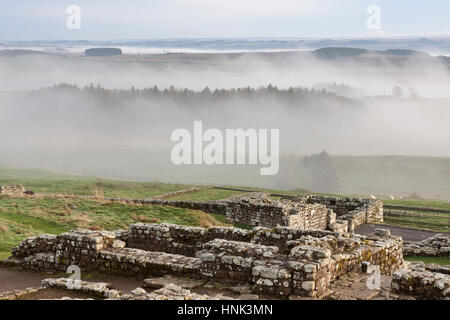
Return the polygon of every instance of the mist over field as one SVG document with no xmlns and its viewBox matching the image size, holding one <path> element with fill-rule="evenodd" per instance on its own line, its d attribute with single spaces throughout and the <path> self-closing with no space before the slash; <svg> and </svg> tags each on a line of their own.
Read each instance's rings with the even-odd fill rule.
<svg viewBox="0 0 450 320">
<path fill-rule="evenodd" d="M 336 56 L 334 51 L 311 52 L 199 54 L 125 55 L 116 57 L 86 57 L 74 54 L 16 54 L 0 56 L 0 150 L 0 165 L 30 167 L 118 178 L 188 183 L 245 185 L 286 189 L 303 188 L 318 192 L 372 193 L 401 195 L 416 192 L 431 197 L 450 198 L 450 191 L 445 182 L 450 178 L 450 131 L 447 123 L 450 118 L 450 73 L 447 59 L 416 53 L 350 52 L 350 56 Z M 281 170 L 275 177 L 260 177 L 258 166 L 175 166 L 170 162 L 171 134 L 176 128 L 186 128 L 192 132 L 194 120 L 202 120 L 204 128 L 280 129 Z M 356 163 L 350 171 L 338 160 L 337 156 L 372 156 L 375 161 L 362 171 Z M 376 156 L 441 157 L 439 164 L 393 162 Z M 327 153 L 309 162 L 302 157 L 321 153 L 325 149 Z M 356 188 L 369 175 L 373 182 Z M 406 179 L 413 171 L 417 182 Z M 389 173 L 381 167 L 389 162 Z M 386 181 L 385 176 L 397 177 Z"/>
<path fill-rule="evenodd" d="M 283 89 L 291 87 L 312 87 L 322 83 L 333 83 L 347 85 L 358 91 L 357 96 L 390 95 L 394 86 L 400 86 L 407 96 L 412 93 L 425 97 L 450 97 L 449 73 L 450 59 L 443 57 L 432 57 L 424 53 L 376 51 L 369 51 L 356 55 L 358 51 L 351 52 L 316 51 L 312 53 L 308 51 L 253 53 L 190 53 L 126 55 L 114 57 L 86 57 L 81 54 L 51 54 L 35 51 L 28 51 L 32 54 L 8 55 L 6 49 L 0 56 L 0 90 L 31 90 L 63 83 L 75 84 L 81 86 L 92 84 L 111 89 L 147 88 L 156 85 L 160 88 L 174 87 L 201 90 L 207 87 L 213 89 L 255 87 L 273 85 Z"/>
</svg>

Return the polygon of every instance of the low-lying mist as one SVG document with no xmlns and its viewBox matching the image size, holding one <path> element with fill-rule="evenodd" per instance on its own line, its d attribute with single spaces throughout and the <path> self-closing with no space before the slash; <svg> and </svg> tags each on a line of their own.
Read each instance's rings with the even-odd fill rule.
<svg viewBox="0 0 450 320">
<path fill-rule="evenodd" d="M 201 90 L 207 87 L 214 89 L 248 87 L 256 88 L 271 84 L 280 88 L 299 87 L 313 88 L 319 84 L 333 83 L 342 84 L 352 87 L 359 96 L 390 95 L 394 87 L 399 86 L 407 96 L 412 94 L 427 97 L 450 97 L 449 67 L 450 63 L 448 58 L 409 54 L 403 55 L 390 55 L 370 52 L 356 56 L 336 56 L 325 51 L 328 55 L 305 52 L 197 54 L 184 53 L 176 54 L 128 55 L 113 57 L 89 57 L 71 54 L 62 55 L 34 54 L 0 56 L 0 90 L 31 90 L 63 83 L 75 84 L 81 86 L 92 84 L 111 89 L 147 88 L 156 85 L 161 88 L 175 87 Z"/>
<path fill-rule="evenodd" d="M 373 64 L 346 60 L 328 61 L 296 59 L 297 55 L 273 56 L 243 54 L 232 58 L 221 56 L 203 60 L 197 56 L 174 58 L 159 57 L 159 61 L 124 57 L 106 60 L 58 56 L 24 56 L 0 58 L 0 155 L 0 165 L 21 166 L 134 180 L 156 180 L 182 183 L 229 184 L 280 188 L 304 188 L 314 191 L 359 193 L 353 189 L 361 175 L 345 183 L 329 155 L 366 156 L 392 155 L 450 157 L 450 130 L 448 124 L 450 117 L 449 76 L 447 67 L 437 60 L 413 60 L 395 64 L 389 60 L 378 61 L 379 68 Z M 202 120 L 204 128 L 233 129 L 280 129 L 280 171 L 277 176 L 263 177 L 259 175 L 259 166 L 176 166 L 171 163 L 170 152 L 174 144 L 170 140 L 171 133 L 179 127 L 192 131 L 194 120 Z M 386 193 L 421 191 L 396 186 L 395 191 L 388 186 L 393 183 L 386 180 Z M 301 156 L 317 154 L 327 151 L 308 161 Z M 442 194 L 423 191 L 430 196 L 446 197 Z M 360 192 L 368 193 L 376 189 L 366 188 Z M 40 89 L 60 83 L 70 84 Z M 315 167 L 314 162 L 324 163 Z"/>
</svg>

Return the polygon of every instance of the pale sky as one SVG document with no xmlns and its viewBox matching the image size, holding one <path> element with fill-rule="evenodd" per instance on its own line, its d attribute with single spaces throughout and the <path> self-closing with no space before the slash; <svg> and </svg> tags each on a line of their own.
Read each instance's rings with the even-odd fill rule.
<svg viewBox="0 0 450 320">
<path fill-rule="evenodd" d="M 252 0 L 66 0 L 0 0 L 0 40 L 102 40 L 125 39 L 186 38 L 264 37 L 268 38 L 285 37 L 355 37 L 380 36 L 450 35 L 450 0 L 444 0 Z M 368 16 L 366 10 L 371 5 L 378 5 L 381 10 L 381 31 L 376 32 L 367 28 L 366 23 Z M 68 30 L 66 26 L 68 16 L 66 12 L 68 5 L 78 5 L 81 10 L 81 30 Z"/>
</svg>

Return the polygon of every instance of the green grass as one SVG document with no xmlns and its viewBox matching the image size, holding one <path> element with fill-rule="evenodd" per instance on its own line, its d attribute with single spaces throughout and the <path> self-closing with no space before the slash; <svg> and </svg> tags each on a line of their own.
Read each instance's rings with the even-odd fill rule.
<svg viewBox="0 0 450 320">
<path fill-rule="evenodd" d="M 209 201 L 225 199 L 237 195 L 244 194 L 244 192 L 216 189 L 211 188 L 207 188 L 194 192 L 181 194 L 173 197 L 168 198 L 168 200 L 179 200 L 200 201 Z"/>
<path fill-rule="evenodd" d="M 179 184 L 172 184 L 156 182 L 141 182 L 125 181 L 102 179 L 97 179 L 90 177 L 65 175 L 30 169 L 21 170 L 15 169 L 0 169 L 0 185 L 15 184 L 23 184 L 27 189 L 43 194 L 58 194 L 88 196 L 99 196 L 123 198 L 147 198 L 171 192 L 190 188 L 192 186 Z"/>
<path fill-rule="evenodd" d="M 441 209 L 450 211 L 450 204 L 448 201 L 432 200 L 421 200 L 417 199 L 419 200 L 383 200 L 384 203 L 387 204 L 403 206 L 417 207 L 426 208 L 437 209 Z"/>
<path fill-rule="evenodd" d="M 265 188 L 249 187 L 229 186 L 225 186 L 225 187 L 237 189 L 252 191 L 261 192 L 271 193 L 283 195 L 289 195 L 294 196 L 311 193 L 307 191 L 302 189 L 282 190 L 269 189 Z"/>
<path fill-rule="evenodd" d="M 0 185 L 9 184 L 20 184 L 43 195 L 34 197 L 14 198 L 0 196 L 0 258 L 8 256 L 12 248 L 25 238 L 42 233 L 58 234 L 76 227 L 112 230 L 120 228 L 127 228 L 129 224 L 139 221 L 144 222 L 165 222 L 195 226 L 226 225 L 225 216 L 206 214 L 202 212 L 172 207 L 132 205 L 97 200 L 72 197 L 59 197 L 54 195 L 100 196 L 126 198 L 147 198 L 192 187 L 191 185 L 171 184 L 155 182 L 137 182 L 97 179 L 91 177 L 66 175 L 37 170 L 0 169 Z M 443 232 L 449 232 L 450 214 L 419 212 L 417 217 L 385 217 L 385 223 L 392 225 Z M 203 201 L 223 199 L 246 192 L 207 188 L 203 188 L 199 191 L 179 195 L 168 199 L 175 200 L 184 200 Z M 445 201 L 431 200 L 386 200 L 385 203 L 442 209 L 450 209 L 450 204 Z M 246 187 L 235 187 L 239 189 L 261 191 L 286 195 L 297 195 L 307 193 L 300 189 L 285 191 Z M 417 212 L 407 210 L 413 215 Z"/>
<path fill-rule="evenodd" d="M 450 265 L 450 257 L 431 257 L 413 256 L 404 257 L 404 259 L 407 261 L 419 261 L 430 264 L 430 263 L 434 263 L 440 265 Z"/>
<path fill-rule="evenodd" d="M 450 214 L 445 213 L 427 212 L 421 212 L 407 211 L 408 216 L 394 216 L 384 215 L 384 223 L 395 226 L 406 227 L 416 229 L 435 231 L 442 232 L 450 232 Z M 405 212 L 403 209 L 401 212 Z"/>
<path fill-rule="evenodd" d="M 198 226 L 225 225 L 224 218 L 207 214 L 199 211 L 161 206 L 122 204 L 124 203 L 76 198 L 65 198 L 52 196 L 15 198 L 0 196 L 0 257 L 5 257 L 9 255 L 10 250 L 22 240 L 30 236 L 45 233 L 58 234 L 77 227 L 97 229 L 113 230 L 123 228 L 128 228 L 129 224 L 137 222 L 164 222 L 192 226 Z"/>
</svg>

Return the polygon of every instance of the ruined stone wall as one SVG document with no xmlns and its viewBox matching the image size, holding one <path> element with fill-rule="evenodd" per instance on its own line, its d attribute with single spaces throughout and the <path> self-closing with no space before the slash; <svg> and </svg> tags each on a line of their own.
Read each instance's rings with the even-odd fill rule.
<svg viewBox="0 0 450 320">
<path fill-rule="evenodd" d="M 261 226 L 270 228 L 278 226 L 285 226 L 304 230 L 317 229 L 322 230 L 326 229 L 339 232 L 354 232 L 355 227 L 364 223 L 383 221 L 383 204 L 381 200 L 327 197 L 312 195 L 304 197 L 284 199 L 280 201 L 270 200 L 267 193 L 255 192 L 243 195 L 239 195 L 223 200 L 201 202 L 169 200 L 155 198 L 148 200 L 104 198 L 113 201 L 120 201 L 130 203 L 170 206 L 203 211 L 208 213 L 226 215 L 227 222 L 234 224 L 239 224 L 252 227 Z"/>
<path fill-rule="evenodd" d="M 24 240 L 16 247 L 12 248 L 12 254 L 17 257 L 25 257 L 30 256 L 37 253 L 44 253 L 51 252 L 55 250 L 56 240 L 57 236 L 49 234 L 42 234 L 42 235 L 30 237 Z"/>
<path fill-rule="evenodd" d="M 192 187 L 192 188 L 180 190 L 175 191 L 164 194 L 158 195 L 152 198 L 155 199 L 165 199 L 173 197 L 184 194 L 191 193 L 201 190 L 197 187 Z"/>
<path fill-rule="evenodd" d="M 383 202 L 380 200 L 367 199 L 331 197 L 314 195 L 308 195 L 310 196 L 296 198 L 296 201 L 301 202 L 322 204 L 336 213 L 336 218 L 342 226 L 342 221 L 347 221 L 348 225 L 347 228 L 348 232 L 354 232 L 354 229 L 358 226 L 365 223 L 378 223 L 383 222 Z M 341 228 L 340 226 L 336 226 L 336 228 Z"/>
<path fill-rule="evenodd" d="M 203 228 L 187 227 L 165 224 L 133 224 L 127 232 L 121 230 L 116 232 L 94 231 L 79 229 L 64 233 L 58 236 L 42 236 L 24 240 L 13 252 L 12 257 L 2 262 L 33 270 L 57 272 L 65 271 L 69 265 L 76 265 L 83 271 L 94 271 L 124 275 L 158 275 L 171 274 L 196 278 L 204 278 L 251 285 L 254 291 L 285 296 L 292 294 L 314 297 L 322 296 L 333 279 L 349 272 L 361 272 L 363 260 L 378 265 L 383 274 L 390 274 L 399 268 L 403 262 L 402 255 L 402 240 L 387 233 L 370 237 L 317 230 L 305 231 L 283 227 L 269 229 L 260 227 L 253 230 L 245 230 L 233 228 Z M 141 246 L 147 250 L 135 248 L 129 246 Z"/>
<path fill-rule="evenodd" d="M 305 230 L 325 230 L 329 225 L 329 215 L 331 214 L 331 210 L 327 209 L 326 206 L 319 204 L 305 204 L 295 208 L 295 209 L 290 212 L 289 219 L 287 226 L 291 228 Z"/>
<path fill-rule="evenodd" d="M 137 199 L 131 199 L 109 198 L 105 198 L 105 200 L 124 202 L 129 203 L 136 204 L 169 206 L 187 209 L 198 210 L 208 213 L 215 214 L 224 215 L 226 214 L 227 202 L 226 200 L 208 201 L 204 202 L 194 201 L 174 200 L 156 199 L 145 200 Z"/>
<path fill-rule="evenodd" d="M 200 250 L 205 243 L 214 239 L 224 239 L 247 242 L 250 241 L 252 234 L 249 230 L 228 227 L 217 227 L 207 228 L 189 227 L 171 224 L 146 224 L 138 223 L 130 226 L 127 242 L 127 247 L 142 249 L 150 251 L 161 251 L 176 254 L 180 254 L 193 257 L 196 251 Z"/>
<path fill-rule="evenodd" d="M 279 226 L 286 226 L 292 228 L 300 229 L 304 230 L 315 229 L 323 230 L 327 228 L 329 217 L 329 211 L 324 205 L 318 204 L 310 204 L 293 202 L 288 200 L 276 201 L 267 198 L 267 194 L 261 193 L 254 193 L 249 195 L 237 197 L 227 201 L 226 218 L 228 223 L 237 223 L 249 226 L 263 226 L 269 228 Z"/>
<path fill-rule="evenodd" d="M 12 249 L 12 257 L 4 262 L 13 265 L 18 263 L 22 268 L 39 271 L 62 272 L 72 265 L 78 266 L 82 271 L 96 271 L 124 275 L 146 274 L 151 275 L 175 274 L 182 275 L 197 275 L 200 266 L 198 259 L 180 255 L 176 255 L 162 252 L 153 252 L 131 248 L 126 248 L 126 243 L 116 238 L 116 232 L 96 231 L 78 229 L 57 235 L 48 236 L 32 237 L 21 242 L 18 247 Z"/>
<path fill-rule="evenodd" d="M 405 256 L 445 256 L 450 257 L 450 234 L 441 233 L 443 234 L 437 234 L 433 236 L 422 241 L 408 244 L 405 244 L 404 251 Z"/>
<path fill-rule="evenodd" d="M 202 261 L 201 274 L 207 277 L 227 281 L 252 283 L 255 292 L 260 292 L 285 296 L 292 294 L 303 296 L 318 297 L 324 295 L 328 286 L 337 277 L 352 272 L 362 272 L 362 262 L 366 261 L 378 266 L 383 274 L 390 274 L 401 267 L 403 262 L 401 240 L 389 237 L 378 237 L 362 239 L 341 237 L 341 239 L 329 234 L 319 238 L 309 235 L 303 235 L 297 240 L 290 240 L 283 251 L 277 246 L 270 246 L 253 243 L 245 244 L 224 240 L 215 240 L 207 244 L 197 255 Z M 260 232 L 269 238 L 267 229 Z M 273 233 L 272 238 L 277 240 L 279 234 Z"/>
<path fill-rule="evenodd" d="M 411 263 L 407 269 L 400 270 L 394 273 L 391 286 L 394 292 L 408 294 L 420 299 L 446 300 L 450 299 L 450 275 L 445 273 L 435 272 L 428 270 L 426 266 L 422 263 Z"/>
<path fill-rule="evenodd" d="M 25 192 L 26 191 L 24 187 L 20 185 L 8 185 L 6 186 L 0 186 L 0 195 L 17 196 L 22 196 Z"/>
<path fill-rule="evenodd" d="M 226 221 L 229 223 L 237 223 L 248 226 L 258 226 L 273 227 L 279 225 L 288 225 L 290 221 L 288 214 L 282 204 L 254 201 L 251 199 L 242 199 L 242 200 L 228 203 L 226 214 Z"/>
</svg>

